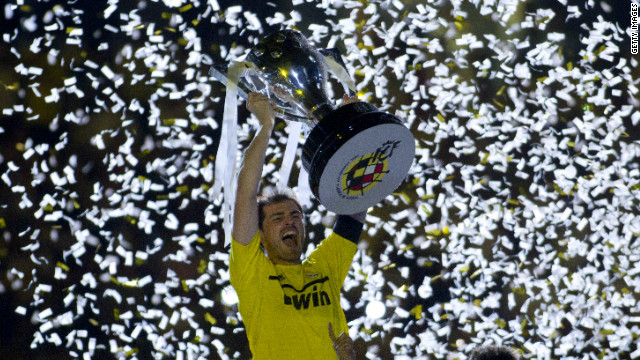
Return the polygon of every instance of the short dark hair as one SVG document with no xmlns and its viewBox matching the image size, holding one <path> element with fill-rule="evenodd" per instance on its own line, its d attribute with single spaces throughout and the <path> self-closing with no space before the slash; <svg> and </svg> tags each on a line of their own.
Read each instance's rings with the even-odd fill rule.
<svg viewBox="0 0 640 360">
<path fill-rule="evenodd" d="M 482 346 L 475 349 L 471 354 L 469 360 L 519 360 L 520 358 L 519 354 L 514 350 L 510 348 L 502 346 Z"/>
<path fill-rule="evenodd" d="M 303 213 L 302 207 L 297 199 L 294 192 L 289 188 L 284 188 L 280 189 L 277 189 L 267 195 L 263 195 L 258 198 L 258 213 L 259 229 L 263 231 L 263 222 L 265 218 L 264 207 L 268 205 L 279 203 L 290 200 L 294 202 L 297 206 L 301 213 Z"/>
</svg>

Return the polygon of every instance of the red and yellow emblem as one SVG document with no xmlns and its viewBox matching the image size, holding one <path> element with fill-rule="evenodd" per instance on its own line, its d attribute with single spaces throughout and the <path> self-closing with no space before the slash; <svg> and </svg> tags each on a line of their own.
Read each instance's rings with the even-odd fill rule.
<svg viewBox="0 0 640 360">
<path fill-rule="evenodd" d="M 388 159 L 376 159 L 373 154 L 368 154 L 357 159 L 350 164 L 347 168 L 348 169 L 342 176 L 342 189 L 345 194 L 350 195 L 361 195 L 373 188 L 376 184 L 380 182 L 386 173 L 388 173 Z"/>
<path fill-rule="evenodd" d="M 360 157 L 356 159 L 346 167 L 346 169 L 341 178 L 341 184 L 343 192 L 347 195 L 351 196 L 358 195 L 362 195 L 373 188 L 382 181 L 383 177 L 389 172 L 388 165 L 389 157 L 393 154 L 393 149 L 397 146 L 399 142 L 387 142 L 374 152 Z"/>
</svg>

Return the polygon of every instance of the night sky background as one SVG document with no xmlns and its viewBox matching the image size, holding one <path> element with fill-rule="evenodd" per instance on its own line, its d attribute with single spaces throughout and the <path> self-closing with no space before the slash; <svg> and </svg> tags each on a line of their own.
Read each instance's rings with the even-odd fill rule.
<svg viewBox="0 0 640 360">
<path fill-rule="evenodd" d="M 399 189 L 370 211 L 356 258 L 344 287 L 342 303 L 359 359 L 465 359 L 478 344 L 503 344 L 517 348 L 525 359 L 640 359 L 640 129 L 638 56 L 631 54 L 630 0 L 322 1 L 242 2 L 218 1 L 13 1 L 4 2 L 0 15 L 0 359 L 247 359 L 251 353 L 236 305 L 222 301 L 229 293 L 228 254 L 221 222 L 221 198 L 212 190 L 226 87 L 208 76 L 210 67 L 238 59 L 262 36 L 283 28 L 297 28 L 320 48 L 335 47 L 342 53 L 361 99 L 400 117 L 416 138 L 416 155 L 410 173 Z M 276 185 L 287 137 L 287 123 L 278 120 L 270 146 L 262 184 L 265 189 Z M 305 212 L 311 248 L 329 232 L 335 217 L 314 200 Z M 239 156 L 250 140 L 258 121 L 239 105 Z M 377 319 L 364 311 L 369 303 L 384 303 L 385 314 Z M 301 165 L 298 155 L 288 184 L 296 189 Z M 332 79 L 330 95 L 339 100 L 343 89 Z"/>
</svg>

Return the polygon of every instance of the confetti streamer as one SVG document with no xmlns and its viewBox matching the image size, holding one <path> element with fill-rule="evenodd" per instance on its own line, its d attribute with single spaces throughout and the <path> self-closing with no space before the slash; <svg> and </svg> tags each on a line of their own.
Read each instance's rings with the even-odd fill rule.
<svg viewBox="0 0 640 360">
<path fill-rule="evenodd" d="M 282 163 L 279 171 L 277 187 L 282 188 L 287 187 L 288 185 L 291 169 L 293 165 L 302 130 L 302 122 L 289 122 L 287 125 L 289 133 Z"/>
<path fill-rule="evenodd" d="M 216 161 L 216 177 L 213 195 L 215 199 L 224 184 L 224 192 L 223 219 L 225 235 L 225 246 L 231 243 L 231 226 L 233 213 L 232 209 L 235 197 L 235 180 L 237 141 L 237 85 L 240 77 L 245 65 L 239 62 L 234 62 L 229 67 L 227 75 L 227 91 L 225 100 L 224 115 L 221 138 Z"/>
</svg>

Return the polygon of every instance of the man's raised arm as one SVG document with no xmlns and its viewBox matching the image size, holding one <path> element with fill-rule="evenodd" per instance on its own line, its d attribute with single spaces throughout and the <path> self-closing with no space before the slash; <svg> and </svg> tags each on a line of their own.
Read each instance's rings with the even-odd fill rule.
<svg viewBox="0 0 640 360">
<path fill-rule="evenodd" d="M 242 161 L 238 177 L 238 183 L 234 210 L 232 236 L 235 241 L 243 245 L 249 244 L 258 230 L 258 218 L 257 195 L 269 140 L 273 129 L 275 117 L 275 111 L 272 104 L 265 95 L 257 93 L 250 93 L 247 102 L 247 109 L 253 113 L 259 119 L 261 126 L 251 143 L 245 152 Z"/>
</svg>

